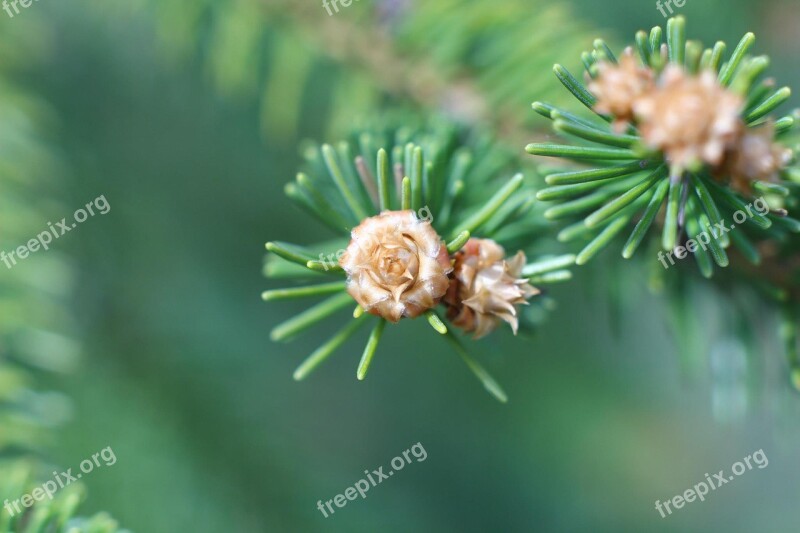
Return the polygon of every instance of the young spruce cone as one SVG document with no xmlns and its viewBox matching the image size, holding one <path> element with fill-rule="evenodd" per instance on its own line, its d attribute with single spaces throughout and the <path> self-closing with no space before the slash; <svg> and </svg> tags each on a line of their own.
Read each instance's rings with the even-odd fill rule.
<svg viewBox="0 0 800 533">
<path fill-rule="evenodd" d="M 444 301 L 448 306 L 448 316 L 454 325 L 474 334 L 475 339 L 485 336 L 496 328 L 502 320 L 508 323 L 516 335 L 518 327 L 517 305 L 526 304 L 528 299 L 541 292 L 527 283 L 527 279 L 520 279 L 522 269 L 526 262 L 525 254 L 520 251 L 509 262 L 505 258 L 505 250 L 491 239 L 474 239 L 469 240 L 462 250 L 456 254 L 452 281 Z"/>
<path fill-rule="evenodd" d="M 447 290 L 449 283 L 448 274 L 452 269 L 446 247 L 428 220 L 419 220 L 411 210 L 401 211 L 386 211 L 379 215 L 365 219 L 351 232 L 352 239 L 339 263 L 347 274 L 347 291 L 365 311 L 397 323 L 402 317 L 415 318 L 436 305 Z"/>
</svg>

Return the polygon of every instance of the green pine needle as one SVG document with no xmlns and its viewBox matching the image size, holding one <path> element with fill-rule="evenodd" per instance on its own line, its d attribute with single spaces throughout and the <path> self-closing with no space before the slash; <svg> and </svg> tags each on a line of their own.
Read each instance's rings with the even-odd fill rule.
<svg viewBox="0 0 800 533">
<path fill-rule="evenodd" d="M 335 282 L 331 283 L 302 287 L 288 288 L 263 291 L 262 298 L 265 301 L 269 301 L 301 298 L 310 297 L 335 293 L 344 290 L 346 286 L 346 282 Z"/>
<path fill-rule="evenodd" d="M 376 351 L 385 327 L 387 321 L 384 319 L 379 319 L 376 324 L 371 333 L 368 341 L 366 345 L 360 362 L 357 371 L 357 380 L 364 380 L 366 376 Z"/>
<path fill-rule="evenodd" d="M 625 208 L 635 201 L 658 181 L 663 179 L 664 175 L 664 166 L 658 168 L 634 187 L 590 215 L 585 219 L 585 223 L 588 227 L 592 228 L 597 226 Z"/>
<path fill-rule="evenodd" d="M 646 169 L 652 168 L 653 164 L 649 162 L 635 162 L 623 165 L 600 168 L 551 174 L 545 177 L 546 182 L 551 185 L 560 185 L 573 184 L 604 180 L 611 178 L 624 177 Z"/>
<path fill-rule="evenodd" d="M 668 19 L 667 28 L 667 37 L 669 61 L 676 64 L 683 65 L 685 58 L 685 48 L 686 44 L 685 27 L 685 19 L 681 16 Z"/>
<path fill-rule="evenodd" d="M 325 261 L 315 260 L 311 260 L 306 262 L 306 267 L 313 271 L 332 274 L 340 274 L 344 272 L 343 268 L 337 263 L 332 263 Z"/>
<path fill-rule="evenodd" d="M 536 276 L 571 266 L 575 264 L 576 256 L 572 254 L 568 254 L 550 258 L 545 258 L 535 262 L 527 264 L 522 270 L 522 275 L 527 277 L 530 276 Z"/>
<path fill-rule="evenodd" d="M 591 110 L 596 102 L 596 98 L 564 67 L 561 65 L 558 64 L 554 65 L 553 70 L 559 80 L 578 100 Z"/>
<path fill-rule="evenodd" d="M 746 33 L 743 37 L 735 49 L 730 59 L 722 68 L 719 75 L 719 81 L 724 86 L 728 86 L 731 82 L 735 72 L 747 52 L 755 41 L 755 35 L 752 33 Z"/>
<path fill-rule="evenodd" d="M 513 193 L 519 189 L 523 184 L 524 178 L 522 174 L 517 174 L 507 183 L 477 212 L 469 218 L 460 226 L 458 231 L 452 235 L 453 241 L 466 232 L 472 234 L 490 219 Z"/>
<path fill-rule="evenodd" d="M 457 237 L 447 244 L 447 250 L 449 254 L 453 254 L 460 250 L 467 242 L 470 238 L 471 235 L 469 231 L 464 231 L 459 233 Z"/>
<path fill-rule="evenodd" d="M 469 354 L 460 341 L 452 332 L 448 332 L 445 337 L 451 344 L 460 357 L 462 358 L 468 367 L 481 382 L 486 390 L 501 403 L 508 403 L 508 397 L 501 387 L 491 375 Z"/>
<path fill-rule="evenodd" d="M 282 341 L 291 338 L 299 333 L 308 329 L 329 316 L 351 304 L 353 300 L 346 292 L 335 295 L 329 298 L 288 320 L 276 326 L 272 331 L 270 336 L 273 341 Z"/>
<path fill-rule="evenodd" d="M 663 203 L 669 188 L 669 181 L 663 180 L 658 186 L 644 213 L 631 234 L 623 249 L 622 254 L 624 258 L 630 259 L 643 240 L 648 230 L 651 226 L 657 214 Z"/>
<path fill-rule="evenodd" d="M 385 149 L 381 148 L 378 152 L 377 159 L 377 174 L 379 193 L 379 208 L 381 212 L 390 209 L 391 204 L 390 195 L 390 179 L 391 181 L 388 155 Z"/>
<path fill-rule="evenodd" d="M 288 261 L 304 266 L 306 266 L 307 262 L 313 260 L 313 258 L 309 253 L 294 245 L 280 242 L 268 242 L 265 244 L 267 251 L 271 252 Z"/>
<path fill-rule="evenodd" d="M 404 177 L 402 181 L 401 210 L 407 210 L 411 209 L 412 184 L 410 178 Z"/>
<path fill-rule="evenodd" d="M 678 237 L 678 221 L 679 205 L 682 187 L 684 182 L 682 178 L 682 171 L 674 169 L 670 171 L 670 183 L 667 202 L 667 206 L 664 224 L 662 243 L 664 250 L 671 250 L 675 247 Z"/>
<path fill-rule="evenodd" d="M 630 215 L 626 216 L 621 216 L 615 219 L 577 255 L 576 262 L 577 265 L 584 265 L 592 258 L 606 247 L 620 231 L 625 228 L 630 219 Z"/>
<path fill-rule="evenodd" d="M 351 179 L 349 184 L 342 171 L 335 150 L 329 145 L 326 144 L 322 146 L 322 152 L 325 163 L 332 179 L 346 203 L 358 221 L 362 220 L 368 217 L 368 213 L 354 195 L 353 179 Z"/>
<path fill-rule="evenodd" d="M 791 95 L 791 89 L 788 87 L 784 87 L 776 91 L 776 92 L 757 107 L 748 113 L 744 118 L 745 122 L 752 123 L 770 113 L 789 99 Z"/>
<path fill-rule="evenodd" d="M 636 159 L 636 153 L 627 149 L 604 148 L 563 145 L 548 143 L 532 143 L 527 145 L 525 149 L 529 154 L 533 155 L 555 157 L 577 160 L 627 160 Z"/>
<path fill-rule="evenodd" d="M 438 333 L 443 335 L 447 334 L 448 330 L 445 324 L 437 314 L 433 310 L 429 310 L 425 313 L 428 321 L 432 328 Z"/>
<path fill-rule="evenodd" d="M 362 318 L 352 320 L 336 334 L 311 354 L 294 372 L 293 377 L 296 381 L 302 381 L 350 338 L 366 320 Z"/>
<path fill-rule="evenodd" d="M 567 270 L 555 270 L 557 271 L 548 272 L 540 275 L 528 277 L 528 282 L 533 285 L 544 285 L 568 281 L 572 279 L 573 275 L 571 271 Z"/>
</svg>

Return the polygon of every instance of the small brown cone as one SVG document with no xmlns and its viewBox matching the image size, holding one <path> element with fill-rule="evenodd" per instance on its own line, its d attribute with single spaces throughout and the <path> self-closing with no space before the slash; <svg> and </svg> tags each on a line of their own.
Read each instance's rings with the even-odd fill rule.
<svg viewBox="0 0 800 533">
<path fill-rule="evenodd" d="M 649 95 L 655 88 L 654 74 L 652 70 L 638 65 L 630 48 L 620 59 L 619 64 L 604 62 L 598 64 L 599 75 L 589 84 L 588 89 L 598 98 L 594 108 L 598 113 L 611 115 L 615 119 L 613 125 L 615 131 L 622 132 L 634 119 L 634 108 L 637 101 L 644 96 Z"/>
<path fill-rule="evenodd" d="M 740 116 L 744 101 L 740 96 L 722 87 L 713 71 L 705 71 L 696 76 L 687 74 L 680 66 L 669 65 L 659 78 L 659 89 L 637 101 L 634 109 L 644 141 L 651 147 L 662 150 L 670 164 L 685 169 L 704 163 L 714 167 L 720 164 L 726 151 L 736 145 L 745 128 Z"/>
<path fill-rule="evenodd" d="M 470 239 L 461 251 L 455 255 L 453 278 L 444 302 L 448 305 L 448 316 L 454 325 L 468 332 L 473 332 L 476 339 L 484 336 L 492 331 L 503 321 L 507 322 L 516 335 L 518 328 L 517 305 L 526 304 L 528 299 L 541 292 L 520 278 L 522 269 L 526 262 L 525 254 L 520 251 L 510 261 L 505 259 L 505 250 L 494 241 L 487 239 Z"/>
<path fill-rule="evenodd" d="M 732 149 L 728 151 L 720 169 L 713 174 L 720 179 L 728 179 L 731 187 L 747 196 L 753 194 L 752 181 L 775 181 L 780 170 L 788 164 L 792 157 L 792 151 L 773 142 L 774 136 L 774 124 L 770 123 L 764 126 L 746 132 Z"/>
<path fill-rule="evenodd" d="M 449 286 L 448 274 L 453 269 L 444 243 L 428 221 L 418 219 L 411 210 L 403 211 L 387 211 L 377 216 L 366 219 L 351 232 L 352 239 L 339 263 L 347 274 L 347 291 L 365 311 L 396 323 L 403 317 L 414 318 L 437 305 Z"/>
</svg>

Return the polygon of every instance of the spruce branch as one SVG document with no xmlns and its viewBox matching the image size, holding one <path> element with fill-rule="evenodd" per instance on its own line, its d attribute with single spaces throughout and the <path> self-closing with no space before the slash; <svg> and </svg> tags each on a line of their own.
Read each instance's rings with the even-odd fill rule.
<svg viewBox="0 0 800 533">
<path fill-rule="evenodd" d="M 202 53 L 204 43 L 211 43 L 206 61 L 217 85 L 226 93 L 262 95 L 262 115 L 272 133 L 294 132 L 302 107 L 301 96 L 316 67 L 333 63 L 349 68 L 350 75 L 338 77 L 329 89 L 333 99 L 332 131 L 337 134 L 350 128 L 354 116 L 365 116 L 389 95 L 394 102 L 446 115 L 463 124 L 487 124 L 512 146 L 526 137 L 531 121 L 518 111 L 534 93 L 562 100 L 556 84 L 538 75 L 536 66 L 552 65 L 560 52 L 579 52 L 579 43 L 589 37 L 588 29 L 567 7 L 538 0 L 509 0 L 500 11 L 492 0 L 479 0 L 471 2 L 415 3 L 412 9 L 389 9 L 386 2 L 356 4 L 332 17 L 318 4 L 285 0 L 225 0 L 211 4 L 198 3 L 186 14 L 183 0 L 151 0 L 163 27 L 163 39 L 182 55 Z M 471 42 L 493 42 L 491 47 L 474 48 Z M 265 79 L 254 78 L 260 71 L 267 71 Z M 277 43 L 273 47 L 263 48 L 266 41 Z M 519 87 L 527 87 L 528 93 L 519 92 Z M 176 20 L 176 12 L 184 13 L 180 20 Z"/>
<path fill-rule="evenodd" d="M 583 218 L 561 232 L 561 240 L 590 239 L 576 261 L 582 265 L 614 240 L 614 236 L 635 224 L 621 252 L 624 258 L 632 257 L 654 225 L 662 225 L 662 249 L 670 254 L 688 242 L 704 276 L 711 276 L 714 270 L 706 258 L 724 269 L 730 262 L 726 248 L 730 246 L 759 263 L 758 242 L 784 242 L 800 229 L 798 221 L 788 216 L 788 209 L 797 204 L 792 152 L 780 146 L 775 124 L 781 123 L 781 132 L 790 131 L 795 121 L 793 114 L 767 122 L 763 119 L 788 99 L 789 88 L 772 89 L 772 84 L 756 84 L 768 65 L 767 58 L 747 56 L 756 38 L 751 33 L 745 35 L 725 62 L 723 42 L 705 50 L 696 42 L 687 40 L 683 17 L 670 18 L 665 32 L 658 28 L 637 34 L 635 48 L 629 46 L 617 60 L 603 41 L 596 41 L 594 51 L 582 55 L 588 86 L 559 64 L 553 70 L 566 89 L 593 114 L 583 117 L 551 105 L 537 102 L 532 105 L 537 113 L 551 120 L 555 131 L 576 140 L 576 144 L 532 143 L 525 150 L 535 156 L 555 157 L 593 165 L 587 169 L 566 169 L 545 176 L 549 187 L 537 192 L 537 198 L 557 204 L 545 213 L 548 218 Z M 736 220 L 735 239 L 719 228 L 744 212 L 745 220 Z M 753 209 L 758 200 L 767 201 L 767 211 Z M 660 43 L 665 33 L 668 43 Z"/>
<path fill-rule="evenodd" d="M 665 31 L 658 27 L 636 34 L 635 47 L 627 48 L 617 59 L 602 42 L 595 42 L 595 49 L 582 55 L 586 84 L 557 64 L 554 72 L 563 85 L 591 113 L 571 113 L 556 106 L 534 102 L 534 112 L 551 120 L 554 130 L 575 144 L 529 144 L 529 154 L 572 160 L 590 168 L 570 167 L 547 172 L 547 187 L 537 193 L 537 197 L 554 205 L 545 211 L 546 218 L 573 221 L 558 234 L 561 241 L 588 240 L 575 262 L 583 265 L 632 226 L 621 252 L 629 260 L 642 246 L 663 261 L 663 251 L 692 253 L 700 273 L 708 279 L 717 270 L 734 264 L 733 272 L 718 282 L 756 288 L 767 301 L 783 309 L 786 317 L 782 331 L 795 388 L 800 374 L 797 339 L 800 271 L 800 222 L 788 215 L 799 208 L 800 175 L 795 160 L 797 111 L 770 117 L 792 94 L 787 87 L 776 88 L 773 78 L 763 78 L 769 65 L 768 57 L 750 55 L 756 36 L 746 33 L 726 59 L 724 42 L 705 49 L 696 41 L 687 41 L 683 17 L 670 18 Z M 647 241 L 648 233 L 661 236 Z"/>
<path fill-rule="evenodd" d="M 453 330 L 459 328 L 483 337 L 504 320 L 516 331 L 521 313 L 516 307 L 541 293 L 522 276 L 534 276 L 538 286 L 570 279 L 569 268 L 575 261 L 575 255 L 549 256 L 527 263 L 523 251 L 508 259 L 501 244 L 532 243 L 541 237 L 541 214 L 532 209 L 533 195 L 522 173 L 516 172 L 516 156 L 493 142 L 443 120 L 435 120 L 420 128 L 377 128 L 357 132 L 344 142 L 305 149 L 306 169 L 296 176 L 318 193 L 304 197 L 302 206 L 342 234 L 345 240 L 334 243 L 303 246 L 272 241 L 266 244 L 270 254 L 266 274 L 277 277 L 306 277 L 303 266 L 317 272 L 347 273 L 347 283 L 333 282 L 265 291 L 265 301 L 322 296 L 328 298 L 274 328 L 271 336 L 276 342 L 294 337 L 357 302 L 353 317 L 340 331 L 311 354 L 295 371 L 295 379 L 304 379 L 356 333 L 368 312 L 379 317 L 371 332 L 356 372 L 359 381 L 366 377 L 387 323 L 424 316 L 434 332 L 455 340 Z M 457 340 L 453 346 L 490 392 L 503 402 L 507 397 Z M 373 239 L 380 239 L 383 247 L 351 260 L 351 256 L 371 249 Z M 353 220 L 338 227 L 324 214 L 333 209 L 339 220 Z M 441 318 L 433 307 L 441 303 L 447 307 L 447 320 Z M 365 278 L 353 273 L 352 269 L 373 268 Z M 390 286 L 401 272 L 402 285 L 390 290 L 383 285 Z M 367 266 L 375 253 L 380 259 L 374 266 Z M 415 277 L 423 272 L 430 278 L 417 282 Z M 480 284 L 472 286 L 476 276 L 484 276 Z M 388 177 L 393 168 L 395 180 Z M 449 236 L 448 243 L 440 235 Z"/>
</svg>

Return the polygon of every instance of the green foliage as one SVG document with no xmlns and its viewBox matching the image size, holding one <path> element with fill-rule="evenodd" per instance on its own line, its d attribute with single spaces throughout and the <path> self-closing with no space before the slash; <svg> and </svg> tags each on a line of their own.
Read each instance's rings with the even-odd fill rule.
<svg viewBox="0 0 800 533">
<path fill-rule="evenodd" d="M 17 500 L 51 477 L 52 467 L 43 459 L 54 440 L 53 429 L 69 417 L 69 400 L 58 393 L 41 390 L 38 384 L 44 373 L 65 373 L 73 367 L 77 358 L 76 342 L 70 338 L 71 320 L 65 301 L 73 287 L 74 272 L 67 259 L 52 249 L 33 261 L 0 263 L 3 275 L 0 279 L 0 503 Z M 50 112 L 36 100 L 24 95 L 0 77 L 0 228 L 0 251 L 9 252 L 26 243 L 43 229 L 56 204 L 52 199 L 40 196 L 42 191 L 59 187 L 55 176 L 62 171 L 52 155 L 52 148 L 43 141 L 41 129 L 50 119 Z M 44 500 L 12 518 L 6 509 L 0 509 L 0 531 L 17 533 L 73 531 L 91 533 L 118 532 L 118 525 L 105 514 L 83 519 L 75 514 L 86 493 L 81 485 L 74 484 L 59 492 L 53 500 Z"/>
<path fill-rule="evenodd" d="M 384 108 L 387 101 L 412 103 L 420 109 L 444 111 L 457 120 L 470 123 L 480 120 L 522 138 L 522 127 L 531 124 L 530 118 L 518 111 L 535 95 L 563 101 L 556 84 L 539 73 L 564 53 L 579 53 L 579 43 L 589 38 L 588 28 L 564 6 L 543 0 L 510 0 L 499 4 L 491 0 L 426 2 L 388 0 L 356 3 L 331 17 L 320 4 L 279 0 L 190 0 L 160 0 L 150 2 L 160 23 L 159 34 L 175 56 L 185 58 L 198 55 L 213 82 L 223 94 L 260 99 L 262 125 L 267 134 L 285 136 L 296 132 L 310 106 L 328 115 L 329 130 L 336 135 L 349 130 L 352 119 Z M 324 76 L 324 87 L 318 82 Z"/>
<path fill-rule="evenodd" d="M 499 147 L 488 137 L 471 135 L 461 128 L 440 120 L 425 128 L 377 129 L 362 131 L 335 145 L 309 146 L 304 150 L 307 169 L 286 187 L 287 196 L 342 237 L 339 241 L 303 246 L 274 242 L 267 243 L 267 249 L 275 255 L 267 262 L 265 272 L 270 277 L 316 278 L 322 276 L 342 277 L 344 273 L 336 262 L 318 258 L 347 245 L 350 230 L 366 218 L 387 210 L 413 209 L 422 218 L 430 218 L 433 228 L 448 241 L 448 252 L 455 253 L 473 236 L 493 239 L 507 248 L 523 242 L 529 249 L 542 232 L 541 219 L 533 210 L 533 196 L 521 172 L 508 179 L 516 171 L 514 154 Z M 293 337 L 353 303 L 341 281 L 265 292 L 264 300 L 327 295 L 327 299 L 272 329 L 274 341 Z M 523 272 L 538 284 L 570 279 L 566 268 L 574 262 L 574 255 L 547 257 L 526 266 Z M 356 331 L 364 318 L 358 308 L 354 320 L 314 353 L 296 370 L 295 379 L 303 379 Z M 502 401 L 506 398 L 499 387 L 467 352 L 438 316 L 432 312 L 426 316 L 435 332 L 447 335 L 468 365 L 493 395 Z M 357 373 L 360 380 L 365 376 L 384 328 L 383 318 L 377 320 Z"/>
<path fill-rule="evenodd" d="M 645 146 L 634 125 L 624 134 L 613 131 L 608 122 L 612 118 L 600 114 L 582 117 L 548 104 L 537 102 L 532 105 L 536 112 L 552 121 L 556 131 L 575 140 L 576 144 L 568 145 L 534 143 L 527 146 L 527 151 L 535 155 L 565 158 L 591 165 L 588 169 L 567 169 L 550 174 L 545 178 L 550 187 L 539 191 L 537 198 L 557 203 L 544 214 L 549 219 L 575 221 L 559 233 L 559 241 L 590 240 L 578 255 L 577 263 L 584 264 L 613 241 L 616 236 L 635 224 L 622 250 L 623 258 L 632 257 L 656 221 L 661 221 L 663 250 L 673 250 L 684 230 L 688 239 L 696 239 L 702 232 L 713 236 L 707 246 L 697 247 L 693 253 L 702 274 L 707 277 L 712 276 L 714 263 L 722 268 L 729 265 L 727 248 L 732 245 L 740 255 L 756 265 L 762 260 L 757 245 L 765 241 L 785 242 L 792 233 L 800 232 L 800 222 L 787 216 L 785 208 L 797 206 L 798 170 L 794 167 L 783 169 L 780 182 L 754 181 L 753 190 L 769 199 L 771 211 L 765 215 L 754 211 L 751 198 L 730 187 L 707 167 L 681 168 L 670 162 L 664 155 Z M 766 124 L 767 115 L 788 99 L 789 88 L 774 89 L 770 80 L 756 83 L 768 64 L 767 58 L 747 56 L 755 37 L 748 33 L 724 62 L 725 43 L 719 42 L 704 51 L 698 42 L 686 41 L 683 18 L 674 18 L 668 22 L 666 44 L 662 46 L 662 29 L 656 26 L 649 34 L 638 32 L 635 45 L 641 63 L 656 72 L 663 70 L 667 62 L 683 66 L 689 73 L 708 68 L 717 73 L 721 84 L 745 96 L 747 101 L 741 116 L 749 129 Z M 579 80 L 560 65 L 555 66 L 556 77 L 586 107 L 593 110 L 596 99 Z M 604 42 L 597 40 L 593 52 L 582 54 L 587 77 L 596 78 L 598 61 L 618 62 Z M 715 228 L 725 220 L 730 221 L 736 210 L 749 213 L 744 223 L 729 235 Z M 790 115 L 775 120 L 775 134 L 779 139 L 794 127 L 795 119 Z"/>
<path fill-rule="evenodd" d="M 132 0 L 123 4 L 100 0 L 98 4 L 111 11 L 153 5 L 160 12 L 162 42 L 175 54 L 177 67 L 200 61 L 221 95 L 260 103 L 261 121 L 271 141 L 327 126 L 339 133 L 355 116 L 373 115 L 400 101 L 416 113 L 403 112 L 403 128 L 369 128 L 327 149 L 315 144 L 304 145 L 305 173 L 286 189 L 303 209 L 320 220 L 338 240 L 301 246 L 273 243 L 266 270 L 274 278 L 301 280 L 298 285 L 265 292 L 266 301 L 316 297 L 325 302 L 274 329 L 275 339 L 290 339 L 354 303 L 343 294 L 344 281 L 315 262 L 319 251 L 329 252 L 347 245 L 347 232 L 362 214 L 372 214 L 382 206 L 418 206 L 430 200 L 452 251 L 459 249 L 471 231 L 494 236 L 510 249 L 523 248 L 538 260 L 524 271 L 535 285 L 569 278 L 574 256 L 547 257 L 563 246 L 548 239 L 550 220 L 530 195 L 537 181 L 528 170 L 518 190 L 516 153 L 523 124 L 538 118 L 521 107 L 536 96 L 560 105 L 553 77 L 543 75 L 558 55 L 578 53 L 577 42 L 589 42 L 562 4 L 535 2 L 419 2 L 410 9 L 387 14 L 385 1 L 374 6 L 364 0 L 330 22 L 318 3 L 207 0 Z M 170 103 L 149 107 L 142 122 L 156 122 L 173 137 L 152 135 L 165 149 L 140 140 L 158 128 L 135 124 L 129 135 L 101 143 L 104 129 L 92 126 L 92 136 L 74 126 L 69 135 L 91 148 L 87 158 L 107 172 L 111 160 L 130 173 L 112 173 L 107 184 L 134 199 L 126 209 L 127 225 L 95 246 L 110 248 L 119 243 L 125 254 L 107 253 L 103 265 L 88 264 L 84 278 L 100 277 L 114 269 L 112 315 L 93 336 L 106 341 L 115 363 L 126 370 L 124 381 L 147 397 L 127 420 L 151 412 L 180 411 L 145 429 L 157 434 L 165 424 L 192 444 L 161 455 L 148 470 L 180 475 L 176 459 L 204 466 L 191 473 L 169 513 L 183 517 L 210 485 L 237 503 L 235 509 L 223 497 L 214 502 L 221 513 L 234 511 L 242 524 L 272 520 L 271 530 L 307 530 L 315 522 L 303 503 L 314 490 L 334 484 L 349 467 L 343 455 L 338 468 L 304 469 L 310 455 L 297 443 L 314 442 L 302 428 L 324 426 L 329 411 L 309 409 L 307 423 L 297 425 L 297 415 L 270 400 L 292 391 L 279 379 L 269 382 L 283 363 L 280 352 L 255 362 L 251 355 L 265 347 L 255 314 L 244 303 L 254 281 L 245 275 L 248 261 L 233 261 L 254 229 L 285 218 L 270 201 L 270 217 L 252 208 L 264 184 L 248 181 L 247 170 L 265 162 L 234 150 L 214 146 L 215 158 L 223 168 L 200 169 L 187 180 L 172 165 L 188 166 L 174 154 L 196 153 L 199 138 L 171 121 Z M 533 391 L 502 418 L 523 430 L 515 433 L 507 453 L 523 459 L 513 464 L 519 472 L 548 473 L 539 477 L 558 480 L 559 464 L 576 465 L 599 480 L 610 466 L 618 469 L 630 494 L 655 488 L 646 484 L 629 454 L 652 442 L 652 436 L 697 425 L 684 417 L 650 416 L 648 378 L 635 366 L 635 376 L 619 385 L 627 360 L 614 359 L 613 372 L 597 363 L 611 358 L 611 342 L 596 347 L 572 341 L 575 336 L 605 339 L 604 307 L 592 308 L 581 293 L 563 328 L 537 343 L 503 348 L 503 358 L 513 358 L 517 388 Z M 64 301 L 72 293 L 74 271 L 57 250 L 37 258 L 37 265 L 47 263 L 46 273 L 29 265 L 9 272 L 9 283 L 1 285 L 3 353 L 0 355 L 0 453 L 10 461 L 0 466 L 0 497 L 17 498 L 50 474 L 43 457 L 55 442 L 53 427 L 65 418 L 65 398 L 38 389 L 42 370 L 66 371 L 76 351 L 68 336 L 72 330 Z M 49 202 L 30 192 L 52 188 L 42 180 L 31 185 L 32 174 L 21 162 L 0 158 L 4 165 L 0 215 L 8 250 L 38 232 Z M 384 389 L 370 398 L 367 387 L 351 392 L 354 409 L 338 410 L 337 425 L 359 428 L 371 414 L 358 409 L 363 405 L 399 423 L 385 429 L 392 440 L 424 427 L 413 411 L 447 394 L 437 386 L 406 395 L 409 424 Z M 571 514 L 551 484 L 528 484 L 524 499 L 552 511 L 555 521 L 565 508 L 575 529 L 641 528 L 651 522 L 638 516 L 631 518 L 629 501 Z M 81 531 L 116 531 L 116 525 L 102 514 L 90 522 L 72 517 L 83 493 L 79 485 L 61 493 L 56 502 L 37 505 L 33 513 L 10 528 L 13 532 L 70 528 Z M 65 58 L 63 72 L 91 72 L 97 86 L 119 88 L 131 78 L 119 74 L 127 68 L 133 73 L 151 72 L 126 59 L 139 51 L 130 35 L 95 45 L 98 58 L 87 64 L 96 67 L 104 61 L 116 64 L 112 73 L 86 68 L 85 59 Z M 672 270 L 665 288 L 666 296 L 684 298 L 673 327 L 677 338 L 707 349 L 709 311 L 690 298 L 701 289 L 669 283 L 688 280 Z M 47 124 L 47 110 L 33 109 L 28 98 L 12 105 L 17 116 L 0 115 L 3 140 L 14 133 L 13 145 L 33 155 L 29 164 L 48 162 L 51 150 L 35 141 L 17 145 L 16 134 Z M 132 114 L 121 108 L 146 108 L 146 96 L 109 98 L 96 113 L 72 113 L 72 123 L 130 125 Z M 590 201 L 594 180 L 571 182 L 575 175 L 539 193 L 542 200 L 559 202 L 548 214 L 570 210 L 569 201 Z M 582 274 L 599 274 L 604 304 L 620 294 L 638 296 L 634 269 L 602 268 Z M 446 334 L 454 349 L 496 398 L 506 396 L 449 331 L 447 322 L 433 312 L 424 318 L 437 334 Z M 462 122 L 489 122 L 502 142 L 444 123 L 425 128 L 416 127 L 414 116 L 443 110 Z M 48 44 L 38 31 L 26 35 L 15 20 L 13 45 L 0 42 L 0 64 L 13 60 L 18 68 L 28 60 L 19 50 Z M 373 317 L 357 316 L 297 370 L 302 378 Z M 605 123 L 591 132 L 552 112 L 559 133 L 582 133 L 621 149 L 628 148 L 626 135 L 610 135 Z M 371 504 L 330 526 L 347 530 L 385 521 L 385 509 Z M 359 379 L 365 378 L 386 332 L 385 321 L 375 321 L 356 372 Z M 759 227 L 744 231 L 754 241 L 779 238 L 778 244 L 788 260 L 799 243 L 789 232 L 763 233 Z M 478 529 L 491 521 L 512 526 L 528 518 L 524 512 L 485 517 L 474 511 L 460 517 Z M 651 204 L 669 199 L 669 186 L 662 183 L 629 221 L 651 218 L 659 223 Z M 98 370 L 81 381 L 97 390 L 88 403 L 108 395 L 119 382 L 91 379 L 106 375 Z M 728 521 L 743 528 L 755 523 L 764 529 L 780 522 L 772 508 L 747 516 L 752 521 L 743 526 L 731 514 Z M 626 341 L 648 343 L 650 331 L 644 321 L 626 322 Z M 796 315 L 786 313 L 785 340 L 797 365 Z M 480 402 L 459 398 L 467 422 L 481 418 L 489 426 L 493 421 L 480 414 Z M 418 509 L 414 524 L 429 526 L 448 501 L 435 502 L 436 509 Z M 614 231 L 604 228 L 581 256 L 581 262 L 599 251 Z M 119 398 L 97 410 L 126 424 Z M 381 444 L 349 431 L 366 451 L 383 458 Z M 181 98 L 185 114 L 203 114 L 182 90 L 168 96 Z M 233 206 L 209 231 L 197 232 L 222 206 Z M 588 443 L 593 453 L 583 458 L 563 443 Z M 748 282 L 766 284 L 771 279 L 763 271 L 749 271 Z M 361 177 L 367 168 L 379 194 L 376 202 Z M 770 190 L 771 199 L 791 208 L 793 196 Z M 208 529 L 209 508 L 199 513 L 192 527 Z M 397 190 L 393 162 L 401 165 L 408 178 Z M 647 480 L 684 475 L 664 466 Z M 242 138 L 223 123 L 215 139 Z M 621 196 L 647 177 L 641 172 L 617 192 Z M 495 467 L 474 472 L 490 488 Z M 152 238 L 167 219 L 180 229 Z M 557 73 L 580 97 L 587 98 L 561 68 Z M 435 477 L 424 478 L 429 489 L 452 486 L 452 478 L 437 485 Z M 430 432 L 445 449 L 452 432 Z M 744 336 L 743 320 L 736 320 L 730 335 Z M 711 190 L 722 216 L 731 208 Z M 220 186 L 220 174 L 239 178 L 234 185 Z M 140 438 L 129 441 L 138 447 L 138 457 L 149 455 Z M 347 407 L 348 395 L 337 391 L 336 406 Z M 683 465 L 698 472 L 705 456 Z M 614 450 L 601 464 L 596 456 L 604 447 Z M 643 245 L 661 245 L 647 240 L 644 226 L 637 233 Z M 267 159 L 274 181 L 274 169 L 287 159 Z M 669 342 L 649 345 L 653 352 L 669 350 Z M 588 60 L 610 53 L 602 43 Z M 398 505 L 420 499 L 401 492 Z M 588 325 L 573 317 L 597 312 Z M 138 207 L 146 202 L 152 216 L 142 217 Z M 706 208 L 697 194 L 693 213 Z M 482 446 L 467 446 L 479 461 Z M 725 296 L 712 300 L 716 307 L 725 307 Z M 597 172 L 608 172 L 609 165 L 601 160 Z M 224 390 L 225 401 L 207 392 Z M 741 289 L 742 279 L 723 287 Z M 90 10 L 76 11 L 75 18 L 91 15 Z M 557 427 L 558 431 L 541 433 L 540 427 Z M 56 96 L 73 101 L 79 93 Z M 709 265 L 730 249 L 708 258 Z M 509 433 L 498 423 L 495 434 Z M 540 357 L 542 352 L 567 356 Z"/>
<path fill-rule="evenodd" d="M 82 485 L 74 484 L 60 490 L 52 500 L 46 497 L 28 509 L 20 505 L 24 512 L 11 517 L 5 509 L 0 513 L 0 531 L 12 533 L 52 532 L 97 533 L 113 533 L 121 531 L 116 521 L 103 512 L 88 518 L 77 515 L 81 503 L 85 497 L 85 490 Z M 0 503 L 9 501 L 11 505 L 24 494 L 30 494 L 36 488 L 41 487 L 41 478 L 52 478 L 52 473 L 44 470 L 44 466 L 34 461 L 17 460 L 0 462 Z"/>
</svg>

